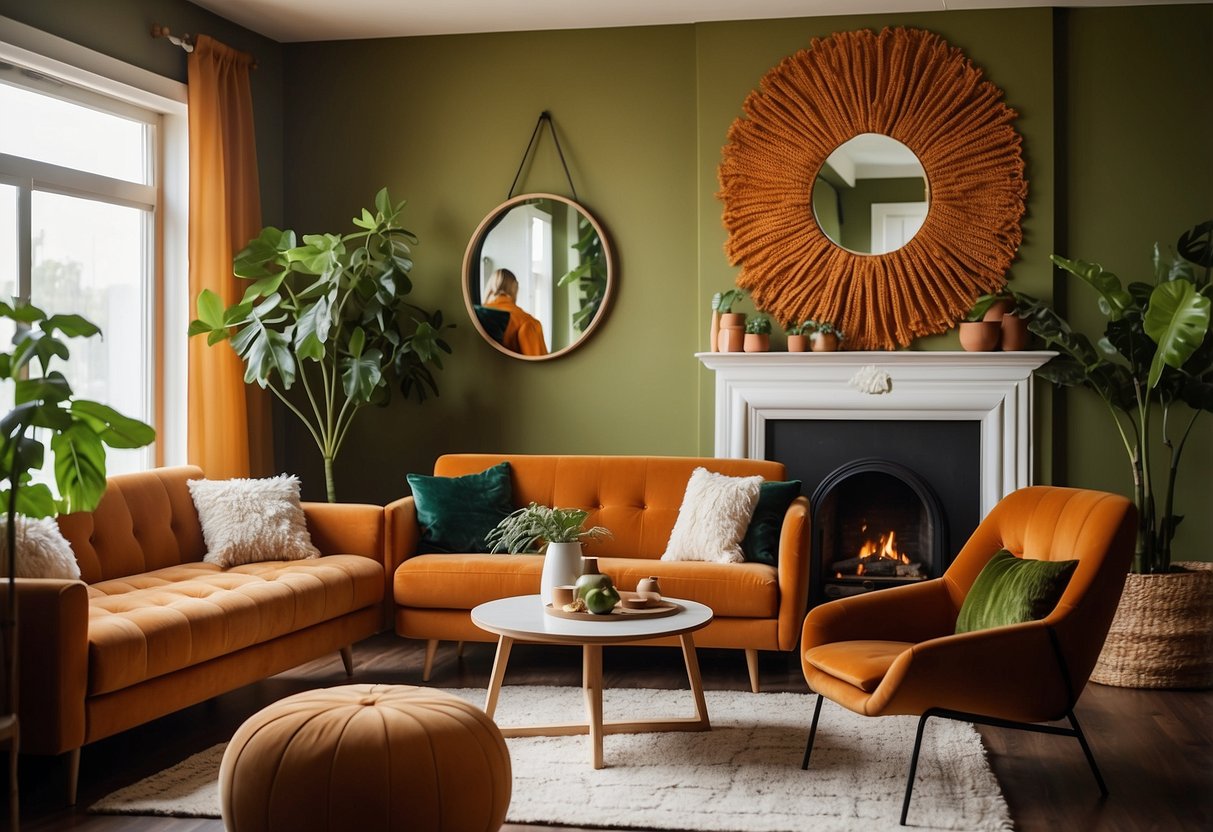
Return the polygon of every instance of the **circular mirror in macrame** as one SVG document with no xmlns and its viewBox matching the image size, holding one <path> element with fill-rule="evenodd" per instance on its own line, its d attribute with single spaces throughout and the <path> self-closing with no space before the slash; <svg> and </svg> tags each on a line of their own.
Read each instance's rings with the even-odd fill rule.
<svg viewBox="0 0 1213 832">
<path fill-rule="evenodd" d="M 842 329 L 850 349 L 894 349 L 924 335 L 946 331 L 967 313 L 979 295 L 1002 288 L 1020 242 L 1027 187 L 1015 111 L 1002 102 L 1002 90 L 984 78 L 963 53 L 930 31 L 897 28 L 839 33 L 813 42 L 769 71 L 743 103 L 744 115 L 731 124 L 718 173 L 729 261 L 742 267 L 736 284 L 750 292 L 756 306 L 786 323 L 811 319 L 830 322 Z M 921 227 L 905 245 L 887 254 L 864 255 L 839 247 L 822 232 L 812 209 L 812 187 L 827 158 L 839 145 L 864 132 L 886 135 L 906 145 L 921 160 L 929 192 L 929 209 Z"/>
</svg>

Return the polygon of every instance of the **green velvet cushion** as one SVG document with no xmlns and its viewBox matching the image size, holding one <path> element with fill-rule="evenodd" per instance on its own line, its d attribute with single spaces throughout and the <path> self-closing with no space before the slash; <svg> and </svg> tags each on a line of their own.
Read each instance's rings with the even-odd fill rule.
<svg viewBox="0 0 1213 832">
<path fill-rule="evenodd" d="M 760 487 L 759 497 L 746 533 L 741 544 L 745 560 L 777 566 L 780 535 L 783 521 L 790 504 L 800 493 L 802 484 L 800 479 L 786 482 L 763 482 Z"/>
<path fill-rule="evenodd" d="M 1017 557 L 1005 550 L 999 550 L 979 574 L 964 601 L 957 620 L 956 634 L 1042 619 L 1052 612 L 1064 591 L 1077 565 L 1078 560 L 1048 561 Z"/>
<path fill-rule="evenodd" d="M 408 474 L 407 479 L 415 501 L 417 517 L 422 530 L 419 553 L 481 553 L 490 550 L 484 538 L 505 517 L 513 510 L 509 462 L 502 462 L 480 473 L 456 477 L 444 477 Z"/>
</svg>

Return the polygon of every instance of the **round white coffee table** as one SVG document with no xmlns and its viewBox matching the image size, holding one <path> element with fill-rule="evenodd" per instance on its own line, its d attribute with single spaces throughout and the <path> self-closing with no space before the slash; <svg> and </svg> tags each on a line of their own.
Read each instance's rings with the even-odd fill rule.
<svg viewBox="0 0 1213 832">
<path fill-rule="evenodd" d="M 708 606 L 693 601 L 666 598 L 684 608 L 671 616 L 650 618 L 632 617 L 598 621 L 571 620 L 547 615 L 537 594 L 504 598 L 478 605 L 471 612 L 472 621 L 480 628 L 500 636 L 484 709 L 489 717 L 493 717 L 511 649 L 515 641 L 538 643 L 578 644 L 583 646 L 583 686 L 587 710 L 587 723 L 500 727 L 504 737 L 589 734 L 592 768 L 603 767 L 602 738 L 605 733 L 637 733 L 659 731 L 708 731 L 710 725 L 692 633 L 710 623 L 714 614 Z M 624 644 L 674 636 L 679 637 L 695 707 L 695 717 L 603 722 L 602 699 L 602 646 L 610 644 Z"/>
</svg>

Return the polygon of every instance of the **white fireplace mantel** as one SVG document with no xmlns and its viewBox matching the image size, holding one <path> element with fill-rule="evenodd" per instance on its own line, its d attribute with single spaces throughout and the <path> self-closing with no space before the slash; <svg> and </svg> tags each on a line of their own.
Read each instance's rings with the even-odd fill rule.
<svg viewBox="0 0 1213 832">
<path fill-rule="evenodd" d="M 715 456 L 764 459 L 767 420 L 967 420 L 980 422 L 981 510 L 984 517 L 1005 494 L 1033 483 L 1033 445 L 1032 372 L 1056 354 L 1048 351 L 986 352 L 895 351 L 879 352 L 846 351 L 829 353 L 699 353 L 695 356 L 716 375 L 715 414 Z M 870 367 L 879 381 L 887 381 L 887 392 L 865 392 L 850 383 L 859 371 Z"/>
</svg>

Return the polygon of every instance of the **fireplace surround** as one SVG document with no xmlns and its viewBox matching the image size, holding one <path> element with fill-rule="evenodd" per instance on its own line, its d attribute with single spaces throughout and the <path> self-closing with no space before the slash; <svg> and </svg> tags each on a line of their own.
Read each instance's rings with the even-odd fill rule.
<svg viewBox="0 0 1213 832">
<path fill-rule="evenodd" d="M 814 549 L 823 548 L 822 500 L 847 500 L 846 490 L 830 498 L 829 480 L 860 467 L 865 476 L 877 471 L 888 480 L 900 480 L 910 491 L 924 494 L 924 519 L 937 525 L 922 554 L 924 575 L 937 578 L 972 530 L 1004 495 L 1033 483 L 1033 407 L 1032 372 L 1055 354 L 1048 351 L 996 352 L 843 352 L 827 353 L 699 353 L 696 357 L 715 374 L 715 456 L 783 461 L 791 476 L 804 480 L 804 492 L 814 502 Z M 824 563 L 814 560 L 810 603 L 838 596 L 825 590 L 834 579 Z M 854 493 L 865 494 L 881 482 L 877 478 Z M 916 549 L 923 549 L 925 541 L 913 540 Z"/>
</svg>

